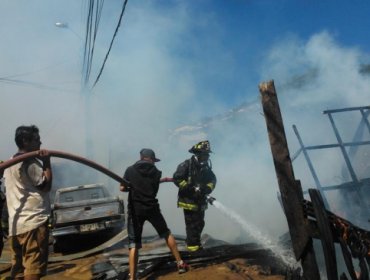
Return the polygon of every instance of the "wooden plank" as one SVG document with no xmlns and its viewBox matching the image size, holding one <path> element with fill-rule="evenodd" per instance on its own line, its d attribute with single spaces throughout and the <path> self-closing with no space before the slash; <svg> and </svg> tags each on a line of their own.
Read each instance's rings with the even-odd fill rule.
<svg viewBox="0 0 370 280">
<path fill-rule="evenodd" d="M 324 204 L 323 199 L 319 191 L 315 189 L 309 189 L 309 195 L 310 195 L 317 223 L 318 228 L 320 233 L 322 246 L 324 254 L 326 267 L 326 271 L 328 280 L 338 280 L 338 272 L 337 268 L 335 248 L 334 244 L 334 240 L 327 213 Z"/>
<path fill-rule="evenodd" d="M 293 249 L 297 260 L 301 260 L 304 276 L 307 279 L 320 279 L 319 273 L 309 230 L 308 222 L 304 216 L 303 207 L 303 193 L 299 182 L 295 178 L 289 152 L 282 118 L 279 105 L 278 100 L 273 81 L 260 83 L 259 87 L 261 98 L 270 144 L 272 155 L 285 214 L 286 216 L 292 241 Z"/>
</svg>

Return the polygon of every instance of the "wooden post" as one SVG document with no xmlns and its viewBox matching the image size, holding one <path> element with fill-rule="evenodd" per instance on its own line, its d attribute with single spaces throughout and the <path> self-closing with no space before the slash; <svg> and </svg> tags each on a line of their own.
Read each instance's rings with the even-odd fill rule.
<svg viewBox="0 0 370 280">
<path fill-rule="evenodd" d="M 319 271 L 316 260 L 309 229 L 308 222 L 304 215 L 303 208 L 303 193 L 299 182 L 295 179 L 292 165 L 290 157 L 285 132 L 276 92 L 273 81 L 260 83 L 259 88 L 262 99 L 262 103 L 271 149 L 283 205 L 289 228 L 292 244 L 296 259 L 301 261 L 303 272 L 305 279 L 315 280 L 320 279 Z"/>
</svg>

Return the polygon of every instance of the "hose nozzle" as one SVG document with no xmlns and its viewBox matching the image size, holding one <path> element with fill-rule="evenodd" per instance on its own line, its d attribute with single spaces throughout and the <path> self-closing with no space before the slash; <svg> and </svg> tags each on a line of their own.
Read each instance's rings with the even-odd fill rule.
<svg viewBox="0 0 370 280">
<path fill-rule="evenodd" d="M 216 199 L 213 197 L 209 195 L 207 195 L 206 199 L 208 203 L 211 203 L 209 204 L 213 205 L 213 203 Z"/>
</svg>

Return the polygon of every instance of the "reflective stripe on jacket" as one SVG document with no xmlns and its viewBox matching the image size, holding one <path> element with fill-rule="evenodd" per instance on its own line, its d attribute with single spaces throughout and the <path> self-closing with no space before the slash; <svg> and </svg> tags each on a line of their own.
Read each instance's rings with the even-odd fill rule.
<svg viewBox="0 0 370 280">
<path fill-rule="evenodd" d="M 186 210 L 197 211 L 199 209 L 198 205 L 193 204 L 191 203 L 187 203 L 179 201 L 178 202 L 178 207 L 182 208 Z"/>
</svg>

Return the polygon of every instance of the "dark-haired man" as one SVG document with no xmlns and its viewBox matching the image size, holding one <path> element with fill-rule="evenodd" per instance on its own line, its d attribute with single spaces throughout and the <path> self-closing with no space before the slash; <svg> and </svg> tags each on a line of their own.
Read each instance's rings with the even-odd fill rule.
<svg viewBox="0 0 370 280">
<path fill-rule="evenodd" d="M 186 238 L 187 248 L 191 253 L 202 249 L 201 238 L 201 234 L 205 225 L 205 211 L 208 205 L 207 200 L 207 196 L 214 190 L 216 183 L 216 177 L 212 170 L 208 155 L 211 153 L 210 143 L 207 139 L 196 144 L 189 149 L 189 152 L 194 155 L 180 164 L 179 164 L 173 176 L 174 182 L 179 189 L 178 194 L 178 207 L 183 208 L 186 228 Z"/>
<path fill-rule="evenodd" d="M 140 152 L 140 160 L 133 165 L 127 168 L 123 178 L 130 182 L 130 189 L 123 185 L 119 186 L 121 191 L 129 191 L 128 206 L 128 219 L 127 223 L 129 243 L 129 260 L 130 280 L 136 279 L 138 258 L 138 251 L 142 246 L 141 242 L 143 226 L 145 221 L 149 221 L 153 225 L 159 236 L 165 239 L 166 243 L 176 260 L 179 273 L 184 273 L 189 269 L 188 265 L 181 259 L 174 236 L 172 235 L 160 210 L 160 206 L 156 197 L 158 192 L 162 172 L 156 168 L 155 163 L 159 161 L 156 157 L 154 151 L 150 149 L 142 149 Z"/>
<path fill-rule="evenodd" d="M 52 182 L 52 173 L 49 153 L 45 150 L 40 150 L 41 143 L 39 130 L 35 125 L 29 126 L 21 126 L 16 129 L 15 136 L 15 141 L 18 148 L 18 152 L 13 157 L 26 153 L 39 150 L 38 159 L 34 158 L 16 164 L 6 169 L 4 173 L 6 191 L 6 195 L 9 217 L 9 241 L 12 258 L 12 262 L 11 275 L 12 279 L 36 280 L 46 274 L 48 258 L 48 239 L 49 235 L 48 226 L 48 220 L 50 213 L 50 201 L 49 194 Z"/>
</svg>

